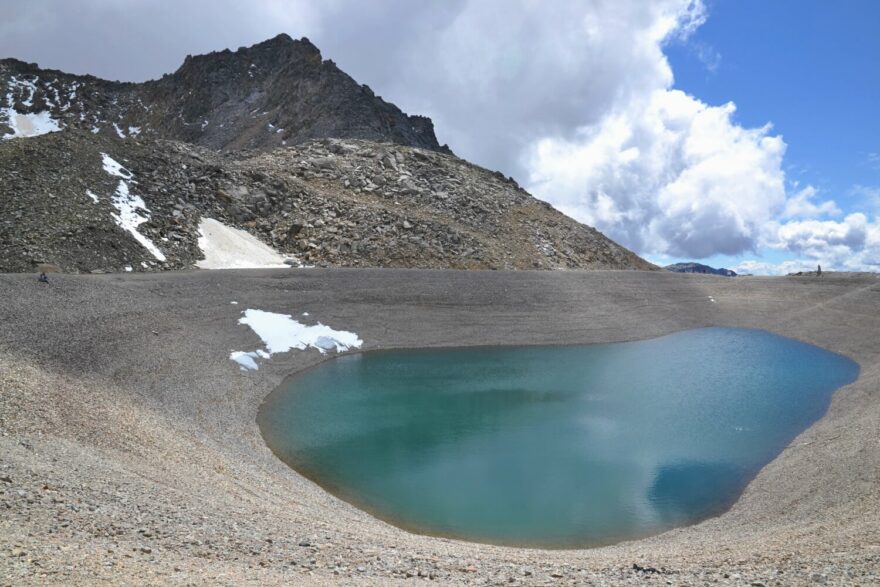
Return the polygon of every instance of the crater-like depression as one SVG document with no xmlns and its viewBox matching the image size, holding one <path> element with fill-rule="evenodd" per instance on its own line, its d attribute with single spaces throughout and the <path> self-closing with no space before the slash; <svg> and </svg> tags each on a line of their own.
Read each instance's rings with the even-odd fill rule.
<svg viewBox="0 0 880 587">
<path fill-rule="evenodd" d="M 833 391 L 857 379 L 859 366 L 849 358 L 763 331 L 716 327 L 691 330 L 645 341 L 574 346 L 533 346 L 381 351 L 341 356 L 291 377 L 263 403 L 257 420 L 269 447 L 286 463 L 333 494 L 382 519 L 410 531 L 499 544 L 546 547 L 594 546 L 653 534 L 719 514 L 730 506 L 757 472 L 826 411 Z"/>
</svg>

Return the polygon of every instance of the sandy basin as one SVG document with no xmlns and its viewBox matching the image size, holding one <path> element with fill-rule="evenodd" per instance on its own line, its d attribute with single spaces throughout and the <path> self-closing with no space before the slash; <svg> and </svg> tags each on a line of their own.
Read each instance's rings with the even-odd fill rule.
<svg viewBox="0 0 880 587">
<path fill-rule="evenodd" d="M 880 578 L 880 280 L 874 275 L 737 279 L 649 272 L 446 272 L 442 271 L 278 269 L 92 276 L 53 275 L 48 287 L 31 275 L 0 275 L 0 585 L 92 584 L 393 584 L 404 583 L 536 585 L 605 584 L 876 585 Z M 360 334 L 367 349 L 475 344 L 584 343 L 640 339 L 707 325 L 762 328 L 848 355 L 861 365 L 860 379 L 836 393 L 828 413 L 763 469 L 729 513 L 648 539 L 593 550 L 551 551 L 504 548 L 413 535 L 383 523 L 332 497 L 278 461 L 264 444 L 254 419 L 261 402 L 287 375 L 323 359 L 315 349 L 276 355 L 256 372 L 244 372 L 228 358 L 231 350 L 260 348 L 256 334 L 235 322 L 245 307 L 294 314 Z M 634 565 L 657 568 L 658 573 L 635 570 Z"/>
</svg>

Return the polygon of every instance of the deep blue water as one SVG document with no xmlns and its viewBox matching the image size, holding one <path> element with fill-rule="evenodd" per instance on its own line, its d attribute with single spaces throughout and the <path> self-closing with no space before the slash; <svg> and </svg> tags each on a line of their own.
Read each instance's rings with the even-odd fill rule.
<svg viewBox="0 0 880 587">
<path fill-rule="evenodd" d="M 730 506 L 756 472 L 826 411 L 833 390 L 858 378 L 858 365 L 844 356 L 762 331 L 706 327 L 639 342 L 577 346 L 510 347 L 374 352 L 338 357 L 294 377 L 262 407 L 258 421 L 269 445 L 284 461 L 331 492 L 385 520 L 413 531 L 494 543 L 552 547 L 597 545 L 651 534 L 720 513 Z"/>
</svg>

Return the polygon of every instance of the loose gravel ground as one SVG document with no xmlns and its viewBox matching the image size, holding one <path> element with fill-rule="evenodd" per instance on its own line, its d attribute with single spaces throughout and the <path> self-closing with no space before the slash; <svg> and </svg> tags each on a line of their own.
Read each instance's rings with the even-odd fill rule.
<svg viewBox="0 0 880 587">
<path fill-rule="evenodd" d="M 735 279 L 659 272 L 471 272 L 400 270 L 285 270 L 281 269 L 86 276 L 53 275 L 50 285 L 38 283 L 35 275 L 0 275 L 0 585 L 279 585 L 467 584 L 480 585 L 705 585 L 880 585 L 880 280 L 874 275 Z M 228 357 L 231 350 L 259 348 L 259 338 L 235 322 L 244 308 L 301 314 L 339 329 L 356 331 L 365 341 L 364 349 L 491 344 L 611 342 L 646 338 L 710 324 L 761 328 L 843 353 L 861 364 L 860 379 L 836 392 L 828 413 L 760 472 L 730 511 L 714 519 L 645 539 L 596 549 L 556 551 L 507 548 L 413 535 L 379 521 L 328 494 L 278 461 L 264 444 L 255 420 L 260 403 L 289 375 L 324 359 L 316 350 L 276 355 L 256 372 L 243 372 Z"/>
</svg>

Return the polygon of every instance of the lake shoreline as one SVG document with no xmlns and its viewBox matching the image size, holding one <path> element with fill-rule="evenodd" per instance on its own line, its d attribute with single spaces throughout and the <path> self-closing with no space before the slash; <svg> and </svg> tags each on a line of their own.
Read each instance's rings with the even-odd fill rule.
<svg viewBox="0 0 880 587">
<path fill-rule="evenodd" d="M 758 472 L 826 412 L 834 391 L 857 380 L 858 365 L 844 356 L 761 330 L 724 327 L 703 327 L 633 342 L 578 345 L 455 347 L 347 352 L 289 377 L 261 403 L 256 420 L 266 445 L 283 462 L 336 497 L 400 529 L 428 536 L 510 547 L 561 550 L 590 549 L 648 537 L 724 514 Z"/>
<path fill-rule="evenodd" d="M 210 271 L 136 275 L 54 276 L 47 287 L 30 275 L 0 275 L 5 307 L 0 310 L 0 474 L 7 513 L 0 525 L 0 576 L 15 584 L 57 584 L 229 582 L 236 584 L 392 584 L 425 575 L 447 584 L 487 582 L 624 584 L 646 574 L 633 567 L 665 569 L 674 582 L 735 584 L 824 581 L 833 584 L 872 583 L 880 560 L 880 446 L 877 432 L 880 422 L 880 279 L 873 275 L 771 278 L 732 278 L 652 272 L 484 272 L 310 269 Z M 719 517 L 642 540 L 588 550 L 541 550 L 498 547 L 413 535 L 383 523 L 324 492 L 277 460 L 263 441 L 256 423 L 257 408 L 284 378 L 326 358 L 313 350 L 274 355 L 254 372 L 243 373 L 228 357 L 231 349 L 259 347 L 257 336 L 236 322 L 245 307 L 287 313 L 308 312 L 314 321 L 359 333 L 365 350 L 486 344 L 623 342 L 704 326 L 760 328 L 852 357 L 862 367 L 858 380 L 836 392 L 827 413 L 762 470 L 731 509 Z"/>
</svg>

